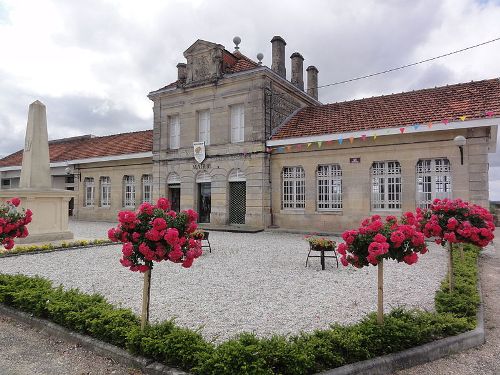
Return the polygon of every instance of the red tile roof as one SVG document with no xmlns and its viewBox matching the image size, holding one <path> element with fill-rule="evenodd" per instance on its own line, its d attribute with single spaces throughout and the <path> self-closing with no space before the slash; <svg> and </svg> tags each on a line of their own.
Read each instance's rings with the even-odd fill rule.
<svg viewBox="0 0 500 375">
<path fill-rule="evenodd" d="M 253 69 L 259 66 L 256 62 L 250 59 L 238 51 L 233 54 L 230 54 L 234 59 L 231 60 L 227 59 L 231 64 L 226 65 L 226 73 L 234 73 Z M 229 54 L 227 51 L 224 51 L 224 56 L 230 55 Z M 226 57 L 224 57 L 224 60 L 226 63 Z"/>
<path fill-rule="evenodd" d="M 440 122 L 445 119 L 450 121 L 458 120 L 460 116 L 466 116 L 466 120 L 486 118 L 490 111 L 496 116 L 500 116 L 500 79 L 491 79 L 480 81 L 446 86 L 396 94 L 317 106 L 311 106 L 303 108 L 284 124 L 278 130 L 272 139 L 278 139 L 350 132 L 393 127 L 402 127 L 418 123 L 423 124 L 430 122 Z"/>
<path fill-rule="evenodd" d="M 89 135 L 49 141 L 50 162 L 58 162 L 89 158 L 110 156 L 148 152 L 152 152 L 153 136 L 152 130 L 132 132 L 99 137 L 93 137 Z M 22 163 L 23 149 L 0 160 L 0 167 L 13 166 L 20 166 Z"/>
</svg>

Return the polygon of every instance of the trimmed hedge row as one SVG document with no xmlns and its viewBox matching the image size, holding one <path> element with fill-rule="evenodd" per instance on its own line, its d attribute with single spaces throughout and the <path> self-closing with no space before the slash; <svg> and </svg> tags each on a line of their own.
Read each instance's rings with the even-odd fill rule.
<svg viewBox="0 0 500 375">
<path fill-rule="evenodd" d="M 252 334 L 244 333 L 219 345 L 205 341 L 199 332 L 176 326 L 172 320 L 152 325 L 141 331 L 138 318 L 129 310 L 114 307 L 99 295 L 88 295 L 74 289 L 65 290 L 61 287 L 54 288 L 48 280 L 37 277 L 28 277 L 20 275 L 0 275 L 0 302 L 50 320 L 81 333 L 87 334 L 112 344 L 126 348 L 133 353 L 142 355 L 172 366 L 176 366 L 197 374 L 310 374 L 351 363 L 403 350 L 451 335 L 455 335 L 474 328 L 479 297 L 477 293 L 477 265 L 478 249 L 468 245 L 464 251 L 464 260 L 458 252 L 454 255 L 456 288 L 452 295 L 448 292 L 445 282 L 436 295 L 436 313 L 412 310 L 396 309 L 386 316 L 383 325 L 377 325 L 375 314 L 369 315 L 359 323 L 347 326 L 333 325 L 328 329 L 291 336 L 275 336 L 268 338 L 258 338 Z"/>
<path fill-rule="evenodd" d="M 25 246 L 19 245 L 10 250 L 4 250 L 0 249 L 0 257 L 4 257 L 29 253 L 49 252 L 64 249 L 80 247 L 86 247 L 99 245 L 114 244 L 110 240 L 104 239 L 97 239 L 93 240 L 80 240 L 69 242 L 63 242 L 59 245 L 55 245 L 51 243 L 46 244 L 42 245 L 29 245 Z"/>
</svg>

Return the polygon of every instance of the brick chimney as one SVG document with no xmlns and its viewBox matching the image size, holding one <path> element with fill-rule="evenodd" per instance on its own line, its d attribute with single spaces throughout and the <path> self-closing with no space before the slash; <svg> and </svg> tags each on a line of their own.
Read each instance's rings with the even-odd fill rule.
<svg viewBox="0 0 500 375">
<path fill-rule="evenodd" d="M 286 42 L 282 37 L 278 36 L 274 36 L 271 41 L 272 45 L 272 70 L 285 79 L 286 79 L 285 56 L 285 50 Z"/>
<path fill-rule="evenodd" d="M 318 69 L 314 66 L 310 66 L 306 69 L 307 73 L 307 94 L 316 99 L 317 101 L 318 97 Z"/>
<path fill-rule="evenodd" d="M 304 59 L 302 55 L 298 52 L 294 52 L 291 56 L 291 83 L 298 88 L 303 91 L 304 91 L 303 68 L 303 63 Z"/>
<path fill-rule="evenodd" d="M 181 82 L 185 82 L 187 77 L 187 67 L 186 63 L 178 63 L 176 67 L 177 67 L 178 71 L 178 80 Z"/>
</svg>

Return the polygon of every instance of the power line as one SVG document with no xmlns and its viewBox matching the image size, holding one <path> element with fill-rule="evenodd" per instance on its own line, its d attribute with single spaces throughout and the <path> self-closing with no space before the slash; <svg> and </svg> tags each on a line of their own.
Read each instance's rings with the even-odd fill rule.
<svg viewBox="0 0 500 375">
<path fill-rule="evenodd" d="M 351 82 L 380 75 L 383 74 L 399 70 L 420 64 L 442 58 L 481 46 L 500 40 L 500 37 L 494 39 L 471 46 L 458 50 L 441 55 L 423 60 L 413 63 L 408 64 L 398 67 L 386 70 L 379 72 L 366 75 L 337 82 L 319 86 L 316 88 L 322 88 L 342 84 Z"/>
</svg>

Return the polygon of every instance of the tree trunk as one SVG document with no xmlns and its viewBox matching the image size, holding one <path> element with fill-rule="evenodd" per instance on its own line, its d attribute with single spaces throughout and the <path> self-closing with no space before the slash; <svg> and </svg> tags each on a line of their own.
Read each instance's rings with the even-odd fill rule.
<svg viewBox="0 0 500 375">
<path fill-rule="evenodd" d="M 378 264 L 378 298 L 377 319 L 377 323 L 381 325 L 382 325 L 384 320 L 383 297 L 383 259 L 381 259 Z"/>
<path fill-rule="evenodd" d="M 448 273 L 449 289 L 450 293 L 453 292 L 454 286 L 453 267 L 453 244 L 449 242 L 448 243 L 449 250 L 448 265 Z"/>
<path fill-rule="evenodd" d="M 141 328 L 143 331 L 149 322 L 149 309 L 150 291 L 151 275 L 151 271 L 150 269 L 144 273 L 143 299 L 142 304 Z"/>
</svg>

